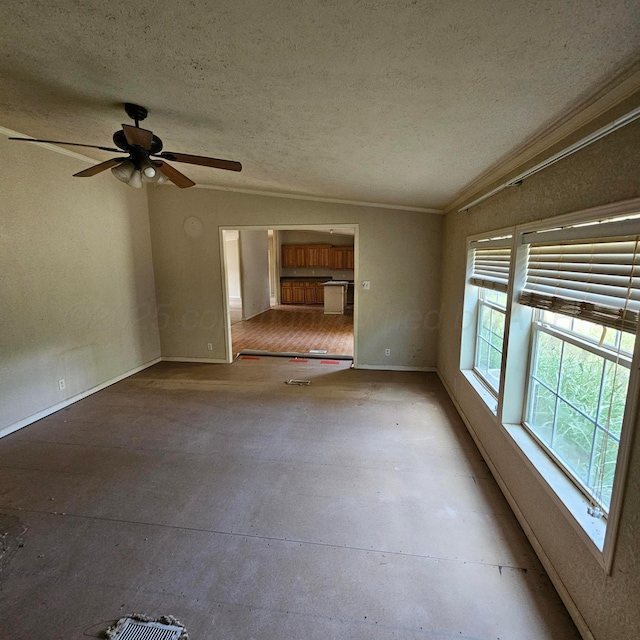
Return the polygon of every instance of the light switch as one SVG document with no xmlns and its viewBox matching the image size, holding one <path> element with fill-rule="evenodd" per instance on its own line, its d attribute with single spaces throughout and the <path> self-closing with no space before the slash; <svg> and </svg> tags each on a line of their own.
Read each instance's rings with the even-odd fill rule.
<svg viewBox="0 0 640 640">
<path fill-rule="evenodd" d="M 370 281 L 362 281 L 361 284 L 362 289 L 365 290 L 370 290 Z"/>
</svg>

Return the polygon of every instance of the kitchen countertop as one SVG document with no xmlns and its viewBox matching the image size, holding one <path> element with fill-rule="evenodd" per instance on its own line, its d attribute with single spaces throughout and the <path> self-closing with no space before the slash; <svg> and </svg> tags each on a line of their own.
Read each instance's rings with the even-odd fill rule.
<svg viewBox="0 0 640 640">
<path fill-rule="evenodd" d="M 304 281 L 311 282 L 313 281 L 318 282 L 323 282 L 327 281 L 327 276 L 322 277 L 314 276 L 288 276 L 286 277 L 281 277 L 280 280 L 281 282 L 285 281 L 289 281 L 304 282 Z"/>
</svg>

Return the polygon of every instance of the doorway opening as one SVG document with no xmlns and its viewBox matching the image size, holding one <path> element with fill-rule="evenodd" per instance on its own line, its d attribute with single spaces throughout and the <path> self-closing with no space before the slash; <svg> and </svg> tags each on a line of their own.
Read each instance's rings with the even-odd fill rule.
<svg viewBox="0 0 640 640">
<path fill-rule="evenodd" d="M 239 353 L 307 357 L 355 359 L 356 314 L 357 296 L 354 285 L 357 268 L 357 225 L 314 226 L 288 227 L 238 227 L 221 230 L 222 256 L 226 288 L 228 362 L 232 361 Z"/>
</svg>

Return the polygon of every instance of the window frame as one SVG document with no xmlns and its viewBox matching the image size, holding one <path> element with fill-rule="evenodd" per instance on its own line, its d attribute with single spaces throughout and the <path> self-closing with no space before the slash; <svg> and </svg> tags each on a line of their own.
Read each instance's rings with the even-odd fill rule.
<svg viewBox="0 0 640 640">
<path fill-rule="evenodd" d="M 518 298 L 525 285 L 527 248 L 523 238 L 525 234 L 571 226 L 582 225 L 638 214 L 640 210 L 640 198 L 591 208 L 467 237 L 467 266 L 462 314 L 460 372 L 492 412 L 494 424 L 503 431 L 515 446 L 514 450 L 583 542 L 606 573 L 610 573 L 615 553 L 615 545 L 628 473 L 632 439 L 637 428 L 640 399 L 640 327 L 636 333 L 632 359 L 609 515 L 606 521 L 592 517 L 587 511 L 589 502 L 582 492 L 549 455 L 522 423 L 528 396 L 529 373 L 531 365 L 534 309 L 519 303 Z M 496 398 L 490 395 L 472 372 L 468 362 L 475 357 L 475 343 L 472 336 L 477 319 L 478 288 L 470 282 L 472 259 L 471 242 L 509 235 L 512 239 L 500 389 Z M 640 225 L 640 219 L 632 224 Z"/>
<path fill-rule="evenodd" d="M 462 341 L 459 366 L 461 372 L 494 416 L 498 414 L 500 391 L 503 381 L 506 335 L 503 339 L 500 373 L 500 380 L 497 392 L 475 369 L 477 333 L 479 318 L 479 305 L 482 289 L 503 291 L 506 295 L 506 309 L 497 309 L 505 313 L 505 334 L 508 317 L 507 313 L 510 303 L 509 284 L 513 270 L 513 228 L 509 227 L 492 231 L 491 233 L 476 234 L 467 238 L 467 254 L 465 284 L 465 295 L 462 313 Z M 503 246 L 508 248 L 511 253 L 509 261 L 509 267 L 506 276 L 506 287 L 501 288 L 489 280 L 484 283 L 475 280 L 474 271 L 474 260 L 475 250 L 478 246 L 492 248 Z"/>
<path fill-rule="evenodd" d="M 551 389 L 542 381 L 534 378 L 533 373 L 534 361 L 537 354 L 535 344 L 537 333 L 545 333 L 577 348 L 586 351 L 615 365 L 618 364 L 628 369 L 631 375 L 632 358 L 622 352 L 618 353 L 606 346 L 601 347 L 585 338 L 578 337 L 575 333 L 571 333 L 541 320 L 542 311 L 537 309 L 531 323 L 530 345 L 529 358 L 527 364 L 527 380 L 523 405 L 522 425 L 530 435 L 558 467 L 584 496 L 586 500 L 597 502 L 604 514 L 604 518 L 608 520 L 611 504 L 608 509 L 603 505 L 599 503 L 591 490 L 563 460 L 558 452 L 554 451 L 552 447 L 546 444 L 527 421 L 527 417 L 531 404 L 530 392 L 532 384 L 535 380 L 546 388 L 558 399 L 563 401 L 585 417 L 589 422 L 593 422 L 595 431 L 605 429 L 598 424 L 597 418 L 593 419 L 577 407 L 573 407 L 568 398 Z M 610 434 L 620 445 L 622 432 L 620 437 Z M 600 407 L 600 397 L 596 411 L 597 417 Z M 593 456 L 594 443 L 592 447 L 591 456 Z M 627 402 L 630 395 L 627 389 Z"/>
<path fill-rule="evenodd" d="M 478 352 L 480 341 L 484 342 L 490 350 L 495 350 L 500 354 L 501 370 L 504 351 L 504 331 L 506 328 L 506 304 L 502 308 L 498 303 L 484 299 L 484 291 L 488 291 L 485 287 L 480 287 L 478 292 L 474 355 L 474 361 L 472 371 L 480 381 L 497 400 L 500 387 L 500 376 L 498 376 L 497 386 L 494 386 L 491 382 L 478 368 Z M 502 346 L 499 349 L 488 339 L 481 335 L 482 312 L 483 307 L 489 309 L 491 314 L 494 311 L 504 315 L 503 326 Z"/>
</svg>

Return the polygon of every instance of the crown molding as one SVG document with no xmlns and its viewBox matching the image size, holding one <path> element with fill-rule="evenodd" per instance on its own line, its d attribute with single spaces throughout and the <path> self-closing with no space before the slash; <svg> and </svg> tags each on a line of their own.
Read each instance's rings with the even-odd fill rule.
<svg viewBox="0 0 640 640">
<path fill-rule="evenodd" d="M 331 198 L 327 197 L 302 195 L 283 192 L 258 190 L 247 188 L 226 187 L 213 185 L 202 185 L 195 185 L 199 189 L 206 189 L 224 191 L 249 195 L 253 195 L 318 202 L 325 203 L 350 205 L 354 206 L 395 210 L 444 215 L 444 211 L 440 209 L 417 207 L 413 206 L 385 203 L 370 202 Z"/>
<path fill-rule="evenodd" d="M 500 161 L 492 166 L 457 194 L 453 201 L 444 208 L 445 213 L 462 208 L 466 204 L 499 187 L 504 183 L 529 169 L 623 115 L 640 106 L 640 61 L 616 77 L 590 98 L 579 103 L 570 111 L 535 135 Z"/>
</svg>

